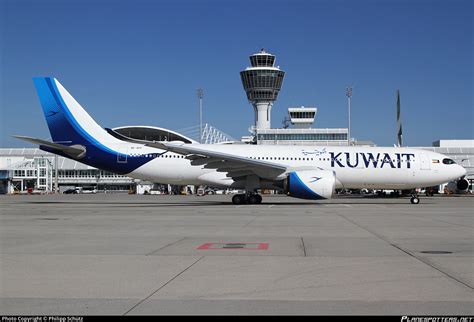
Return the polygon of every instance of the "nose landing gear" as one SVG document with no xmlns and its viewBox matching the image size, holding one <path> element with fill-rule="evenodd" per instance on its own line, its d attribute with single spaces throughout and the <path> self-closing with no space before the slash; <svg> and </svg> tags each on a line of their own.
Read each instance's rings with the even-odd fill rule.
<svg viewBox="0 0 474 322">
<path fill-rule="evenodd" d="M 413 195 L 410 200 L 411 204 L 419 204 L 420 201 L 417 195 Z"/>
</svg>

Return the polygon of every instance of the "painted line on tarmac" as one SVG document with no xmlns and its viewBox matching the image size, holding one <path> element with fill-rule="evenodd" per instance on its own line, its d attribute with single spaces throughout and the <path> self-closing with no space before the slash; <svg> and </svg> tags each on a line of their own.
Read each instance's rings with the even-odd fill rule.
<svg viewBox="0 0 474 322">
<path fill-rule="evenodd" d="M 128 314 L 151 297 L 169 284 L 196 264 L 204 258 L 204 256 L 201 256 L 199 259 L 194 262 L 189 266 L 172 278 L 167 282 L 149 295 L 145 298 L 139 302 L 123 314 L 124 316 Z"/>
<path fill-rule="evenodd" d="M 362 229 L 373 235 L 386 243 L 402 252 L 411 257 L 428 266 L 442 274 L 447 277 L 470 289 L 470 290 L 474 290 L 474 287 L 468 282 L 466 282 L 441 268 L 427 259 L 423 258 L 408 250 L 403 248 L 387 239 L 383 236 L 360 224 L 355 221 L 348 218 L 344 215 L 338 213 L 338 216 L 343 218 L 349 222 Z"/>
</svg>

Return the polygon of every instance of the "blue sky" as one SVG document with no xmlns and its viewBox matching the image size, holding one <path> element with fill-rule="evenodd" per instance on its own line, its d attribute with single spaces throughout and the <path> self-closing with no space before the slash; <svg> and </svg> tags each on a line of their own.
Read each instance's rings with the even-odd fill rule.
<svg viewBox="0 0 474 322">
<path fill-rule="evenodd" d="M 473 1 L 454 0 L 450 1 L 429 0 L 329 1 L 276 0 L 270 1 L 210 1 L 146 1 L 142 0 L 118 1 L 0 0 L 0 147 L 19 147 L 28 145 L 12 138 L 13 133 L 45 138 L 49 135 L 32 82 L 34 76 L 55 76 L 103 127 L 112 127 L 126 125 L 152 125 L 178 129 L 198 124 L 197 87 L 204 87 L 204 120 L 236 138 L 248 134 L 247 129 L 254 121 L 253 111 L 247 100 L 241 84 L 239 72 L 249 65 L 248 56 L 263 47 L 277 56 L 277 65 L 287 73 L 278 99 L 273 108 L 272 127 L 280 127 L 288 106 L 318 106 L 317 127 L 347 127 L 347 104 L 344 87 L 354 83 L 352 106 L 352 136 L 362 140 L 371 140 L 380 146 L 392 146 L 396 141 L 396 90 L 400 88 L 405 145 L 426 146 L 439 139 L 473 139 Z"/>
</svg>

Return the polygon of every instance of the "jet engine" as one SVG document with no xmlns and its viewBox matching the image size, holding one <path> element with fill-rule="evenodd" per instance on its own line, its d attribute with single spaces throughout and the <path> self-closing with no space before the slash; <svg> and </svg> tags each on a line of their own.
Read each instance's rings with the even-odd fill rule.
<svg viewBox="0 0 474 322">
<path fill-rule="evenodd" d="M 460 179 L 453 181 L 449 182 L 446 187 L 447 187 L 448 192 L 453 193 L 466 193 L 469 187 L 469 183 L 467 179 L 463 178 L 460 178 Z"/>
<path fill-rule="evenodd" d="M 303 170 L 301 171 L 296 171 L 289 173 L 287 177 L 284 181 L 284 191 L 292 197 L 304 199 L 327 199 L 331 198 L 334 192 L 336 181 L 335 174 L 333 171 L 325 170 Z"/>
</svg>

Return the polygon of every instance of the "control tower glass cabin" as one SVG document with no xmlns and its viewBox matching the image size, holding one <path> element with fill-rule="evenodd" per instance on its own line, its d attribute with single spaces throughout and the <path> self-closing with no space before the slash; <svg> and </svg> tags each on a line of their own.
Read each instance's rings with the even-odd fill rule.
<svg viewBox="0 0 474 322">
<path fill-rule="evenodd" d="M 240 72 L 242 83 L 247 95 L 249 102 L 253 105 L 255 113 L 255 123 L 256 129 L 269 129 L 271 124 L 271 108 L 278 95 L 281 88 L 285 72 L 274 66 L 275 62 L 275 56 L 268 53 L 262 49 L 260 52 L 250 56 L 251 66 Z"/>
<path fill-rule="evenodd" d="M 309 129 L 314 122 L 317 111 L 317 107 L 306 107 L 303 106 L 299 107 L 292 107 L 288 108 L 288 111 L 292 125 L 296 128 L 304 128 Z"/>
</svg>

